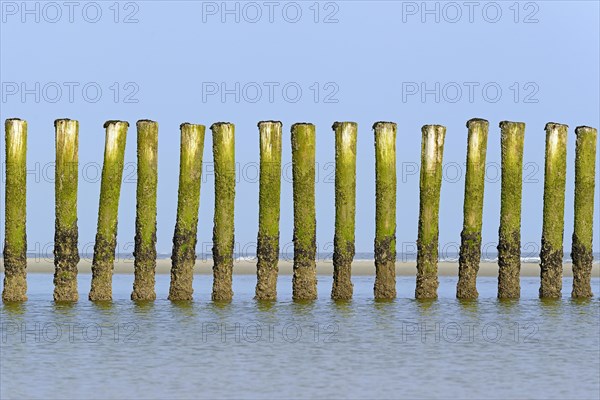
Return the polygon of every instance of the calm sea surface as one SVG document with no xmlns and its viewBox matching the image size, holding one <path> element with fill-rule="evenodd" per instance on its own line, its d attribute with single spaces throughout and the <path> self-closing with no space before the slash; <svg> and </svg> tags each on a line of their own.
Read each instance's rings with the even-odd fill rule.
<svg viewBox="0 0 600 400">
<path fill-rule="evenodd" d="M 311 303 L 291 302 L 291 276 L 282 276 L 279 281 L 279 301 L 271 304 L 253 301 L 255 276 L 234 276 L 234 301 L 228 305 L 210 302 L 211 277 L 195 275 L 195 302 L 178 304 L 167 301 L 169 275 L 157 275 L 157 302 L 137 304 L 129 300 L 133 275 L 114 275 L 113 303 L 96 304 L 86 301 L 91 275 L 79 275 L 81 301 L 73 305 L 57 305 L 52 302 L 52 276 L 48 274 L 28 274 L 29 299 L 25 304 L 0 304 L 2 335 L 0 346 L 0 398 L 26 398 L 78 399 L 175 398 L 394 398 L 599 399 L 600 386 L 600 280 L 593 279 L 594 299 L 587 301 L 570 300 L 571 279 L 564 279 L 563 300 L 543 302 L 537 298 L 539 278 L 522 278 L 522 300 L 503 302 L 496 300 L 496 278 L 479 278 L 480 300 L 461 303 L 454 298 L 456 278 L 440 277 L 439 300 L 431 302 L 414 301 L 414 277 L 398 277 L 398 299 L 391 302 L 375 302 L 372 298 L 373 277 L 354 277 L 354 300 L 340 304 L 330 300 L 331 277 L 319 277 L 319 300 Z"/>
</svg>

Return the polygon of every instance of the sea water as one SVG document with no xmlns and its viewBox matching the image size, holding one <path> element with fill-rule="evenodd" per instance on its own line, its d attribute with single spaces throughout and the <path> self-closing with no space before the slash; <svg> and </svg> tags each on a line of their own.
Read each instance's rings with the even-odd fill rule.
<svg viewBox="0 0 600 400">
<path fill-rule="evenodd" d="M 253 300 L 255 276 L 234 274 L 234 301 L 224 304 L 210 302 L 211 277 L 199 275 L 194 276 L 194 302 L 173 303 L 167 300 L 169 275 L 157 275 L 157 301 L 137 303 L 129 300 L 134 276 L 122 274 L 114 275 L 112 303 L 91 303 L 87 298 L 91 275 L 79 274 L 80 301 L 72 305 L 52 302 L 52 274 L 28 274 L 28 302 L 0 305 L 2 335 L 0 343 L 0 398 L 24 398 L 76 399 L 81 398 L 123 399 L 206 398 L 526 398 L 555 399 L 598 398 L 600 394 L 600 279 L 593 278 L 594 299 L 579 301 L 570 299 L 571 278 L 564 278 L 562 300 L 540 300 L 537 296 L 539 278 L 522 278 L 522 299 L 514 301 L 498 301 L 496 278 L 481 277 L 478 281 L 479 300 L 459 302 L 455 297 L 456 277 L 441 277 L 438 301 L 418 301 L 414 299 L 415 277 L 397 277 L 398 298 L 393 301 L 373 301 L 373 276 L 354 277 L 354 300 L 347 302 L 330 301 L 331 277 L 318 276 L 319 299 L 313 302 L 291 302 L 291 276 L 281 276 L 278 283 L 278 302 L 268 303 Z"/>
</svg>

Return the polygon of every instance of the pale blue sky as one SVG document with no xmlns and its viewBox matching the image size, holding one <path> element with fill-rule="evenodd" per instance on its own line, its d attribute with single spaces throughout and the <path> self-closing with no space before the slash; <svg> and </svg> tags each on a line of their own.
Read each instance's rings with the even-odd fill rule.
<svg viewBox="0 0 600 400">
<path fill-rule="evenodd" d="M 157 1 L 77 3 L 72 9 L 59 3 L 26 3 L 31 13 L 24 12 L 21 2 L 3 2 L 2 7 L 0 76 L 2 81 L 1 118 L 20 117 L 29 121 L 27 232 L 30 251 L 51 251 L 54 229 L 54 141 L 53 120 L 64 117 L 80 120 L 79 234 L 82 250 L 91 252 L 95 235 L 100 181 L 96 178 L 102 163 L 105 119 L 124 119 L 131 123 L 126 152 L 126 168 L 120 206 L 118 240 L 120 253 L 133 250 L 135 211 L 135 121 L 146 117 L 159 121 L 158 252 L 170 252 L 176 212 L 180 122 L 186 121 L 210 125 L 216 121 L 230 121 L 236 124 L 236 156 L 241 166 L 236 201 L 236 241 L 253 253 L 258 221 L 258 184 L 256 178 L 259 120 L 278 119 L 284 123 L 283 164 L 291 162 L 289 128 L 293 122 L 310 121 L 317 125 L 317 239 L 320 251 L 330 251 L 334 224 L 334 192 L 333 179 L 334 141 L 331 126 L 336 119 L 359 122 L 356 251 L 372 252 L 374 232 L 374 155 L 372 123 L 381 119 L 398 122 L 398 183 L 397 228 L 398 251 L 411 250 L 417 234 L 420 126 L 433 123 L 447 125 L 440 217 L 440 247 L 456 251 L 461 232 L 467 120 L 475 116 L 491 121 L 488 149 L 489 176 L 485 193 L 483 241 L 495 250 L 499 217 L 499 122 L 506 119 L 526 122 L 522 242 L 537 254 L 542 224 L 544 126 L 549 120 L 570 125 L 565 220 L 565 250 L 570 252 L 573 217 L 575 126 L 583 125 L 599 126 L 599 7 L 596 1 L 564 2 L 480 2 L 471 10 L 463 3 L 427 2 L 434 14 L 422 13 L 422 2 L 375 1 L 307 2 L 239 3 L 234 14 L 223 13 L 222 2 Z M 214 196 L 212 175 L 207 174 L 202 185 L 197 252 L 210 251 Z M 293 236 L 291 169 L 286 169 L 282 183 L 281 241 L 284 251 Z M 205 172 L 210 170 L 212 142 L 208 128 L 204 150 Z M 596 194 L 594 251 L 599 251 L 599 196 Z M 221 99 L 221 82 L 234 91 Z M 421 99 L 421 83 L 434 90 Z M 295 103 L 298 87 L 303 91 Z M 235 11 L 235 1 L 226 5 Z"/>
</svg>

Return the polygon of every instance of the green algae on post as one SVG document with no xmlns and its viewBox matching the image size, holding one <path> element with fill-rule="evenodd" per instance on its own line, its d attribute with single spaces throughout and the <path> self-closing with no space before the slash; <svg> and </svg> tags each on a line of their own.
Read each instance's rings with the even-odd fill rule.
<svg viewBox="0 0 600 400">
<path fill-rule="evenodd" d="M 593 253 L 592 246 L 593 234 L 594 200 L 596 161 L 597 129 L 585 126 L 580 126 L 575 129 L 576 137 L 575 174 L 574 230 L 572 237 L 572 247 L 571 256 L 573 263 L 573 286 L 571 294 L 573 298 L 589 298 L 593 296 L 591 288 L 591 274 L 593 262 Z"/>
<path fill-rule="evenodd" d="M 213 155 L 215 174 L 215 196 L 213 238 L 213 280 L 212 301 L 229 301 L 233 298 L 232 283 L 234 239 L 234 210 L 235 188 L 235 142 L 234 138 L 235 132 L 234 123 L 218 122 L 211 126 L 213 138 Z"/>
<path fill-rule="evenodd" d="M 78 301 L 77 274 L 77 265 L 80 259 L 78 252 L 77 201 L 78 183 L 78 159 L 79 125 L 78 121 L 66 119 L 55 120 L 56 163 L 55 168 L 55 225 L 54 248 L 54 263 L 55 267 L 54 280 L 54 301 Z"/>
<path fill-rule="evenodd" d="M 137 171 L 135 239 L 134 256 L 134 272 L 135 276 L 131 300 L 155 300 L 156 238 L 157 193 L 158 145 L 158 123 L 150 120 L 138 120 L 137 125 Z"/>
<path fill-rule="evenodd" d="M 333 277 L 333 285 L 331 295 L 332 299 L 341 300 L 351 299 L 353 294 L 353 285 L 351 281 L 351 266 L 355 253 L 355 209 L 356 187 L 356 156 L 357 124 L 353 122 L 335 122 L 332 127 L 335 133 L 335 226 L 333 264 L 334 268 Z"/>
<path fill-rule="evenodd" d="M 520 298 L 520 235 L 522 188 L 523 154 L 525 124 L 520 122 L 501 121 L 499 125 L 501 130 L 501 201 L 498 252 L 499 275 L 498 280 L 498 298 Z"/>
<path fill-rule="evenodd" d="M 257 242 L 257 282 L 255 292 L 257 300 L 275 300 L 277 295 L 276 287 L 278 273 L 280 202 L 281 180 L 282 125 L 280 121 L 262 121 L 258 123 L 260 147 L 260 173 L 259 196 L 259 224 Z"/>
<path fill-rule="evenodd" d="M 376 209 L 375 211 L 376 227 L 374 245 L 374 253 L 376 273 L 374 288 L 374 298 L 379 299 L 392 299 L 396 297 L 396 277 L 395 272 L 396 250 L 396 137 L 397 124 L 391 122 L 377 122 L 373 125 L 375 148 Z"/>
<path fill-rule="evenodd" d="M 464 202 L 463 229 L 461 233 L 461 243 L 459 255 L 459 275 L 456 296 L 462 299 L 472 299 L 478 297 L 476 281 L 481 255 L 481 238 L 486 154 L 489 124 L 487 120 L 475 118 L 467 121 L 468 137 Z"/>
<path fill-rule="evenodd" d="M 545 172 L 544 187 L 543 220 L 540 259 L 540 272 L 541 282 L 539 293 L 540 298 L 561 298 L 562 276 L 564 217 L 565 187 L 566 181 L 566 154 L 568 125 L 549 123 L 545 126 L 546 134 Z"/>
<path fill-rule="evenodd" d="M 27 122 L 17 118 L 5 120 L 6 170 L 6 176 L 5 187 L 6 191 L 5 218 L 5 237 L 3 253 L 5 273 L 2 299 L 6 302 L 27 300 L 27 290 L 26 271 L 27 261 L 26 254 L 27 250 L 26 229 L 26 181 L 27 171 L 26 162 L 27 140 Z"/>
<path fill-rule="evenodd" d="M 107 121 L 104 125 L 106 132 L 104 159 L 101 182 L 98 218 L 98 224 L 92 264 L 92 276 L 91 289 L 89 293 L 89 301 L 107 301 L 112 300 L 112 278 L 116 244 L 119 200 L 124 162 L 124 157 L 127 131 L 129 126 L 128 122 L 122 121 Z"/>
<path fill-rule="evenodd" d="M 173 301 L 192 300 L 193 290 L 192 286 L 193 272 L 196 256 L 197 229 L 201 182 L 203 153 L 205 132 L 205 125 L 183 123 L 180 127 L 181 132 L 180 165 L 177 212 L 175 231 L 173 241 L 171 279 L 168 299 Z"/>
<path fill-rule="evenodd" d="M 313 300 L 317 298 L 316 256 L 316 220 L 315 197 L 315 176 L 316 138 L 315 125 L 308 123 L 297 123 L 291 126 L 292 159 L 293 193 L 294 227 L 293 241 L 294 245 L 293 284 L 293 300 Z"/>
<path fill-rule="evenodd" d="M 417 272 L 415 296 L 418 299 L 432 299 L 437 298 L 438 278 L 438 265 L 439 212 L 440 192 L 442 180 L 442 165 L 446 127 L 439 125 L 424 125 L 422 129 L 421 164 L 420 177 L 420 203 L 417 246 Z"/>
</svg>

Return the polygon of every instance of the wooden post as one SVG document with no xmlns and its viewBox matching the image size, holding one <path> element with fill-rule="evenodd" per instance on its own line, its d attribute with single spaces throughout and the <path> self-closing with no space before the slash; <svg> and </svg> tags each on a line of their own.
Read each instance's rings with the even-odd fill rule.
<svg viewBox="0 0 600 400">
<path fill-rule="evenodd" d="M 315 125 L 308 123 L 297 123 L 291 126 L 292 156 L 293 184 L 294 219 L 294 233 L 293 237 L 294 251 L 293 300 L 312 300 L 317 298 L 316 255 L 316 220 L 315 197 L 315 172 L 316 140 Z"/>
<path fill-rule="evenodd" d="M 572 246 L 571 257 L 573 261 L 573 279 L 572 298 L 589 298 L 593 296 L 591 288 L 591 274 L 593 262 L 593 249 L 592 245 L 593 237 L 594 201 L 596 163 L 597 129 L 585 126 L 580 126 L 575 129 L 576 136 L 575 179 L 574 229 L 572 240 Z"/>
<path fill-rule="evenodd" d="M 187 123 L 183 123 L 180 127 L 181 132 L 180 165 L 177 212 L 175 231 L 173 239 L 172 262 L 170 287 L 168 299 L 173 301 L 192 300 L 193 292 L 192 284 L 193 278 L 193 270 L 196 258 L 196 251 L 198 215 L 200 196 L 203 151 L 205 132 L 205 126 Z"/>
<path fill-rule="evenodd" d="M 134 260 L 135 277 L 131 296 L 131 300 L 155 300 L 156 236 L 157 195 L 158 145 L 158 123 L 148 120 L 139 120 L 137 124 L 137 168 L 136 209 L 136 232 L 135 237 Z"/>
<path fill-rule="evenodd" d="M 79 125 L 78 121 L 66 119 L 55 120 L 56 163 L 55 168 L 55 219 L 54 260 L 55 269 L 54 280 L 54 301 L 78 301 L 77 272 L 77 265 L 80 259 L 78 252 L 77 201 L 78 183 L 78 161 Z"/>
<path fill-rule="evenodd" d="M 397 125 L 392 122 L 376 122 L 373 126 L 375 140 L 376 206 L 375 214 L 376 224 L 376 229 L 374 245 L 374 253 L 376 273 L 374 288 L 374 299 L 392 299 L 396 297 L 396 277 L 395 272 L 396 250 L 396 136 Z"/>
<path fill-rule="evenodd" d="M 415 297 L 419 299 L 432 299 L 437 298 L 438 278 L 438 266 L 439 207 L 442 178 L 442 165 L 446 127 L 439 125 L 425 125 L 422 129 L 421 164 L 420 175 L 420 204 L 417 247 L 417 273 Z"/>
<path fill-rule="evenodd" d="M 213 137 L 213 155 L 215 170 L 215 202 L 213 236 L 213 283 L 212 300 L 217 301 L 229 301 L 233 298 L 232 283 L 234 240 L 234 210 L 235 188 L 235 129 L 233 124 L 219 121 L 211 126 Z"/>
<path fill-rule="evenodd" d="M 563 238 L 564 226 L 564 210 L 566 175 L 566 154 L 568 126 L 549 122 L 545 127 L 546 135 L 545 173 L 544 188 L 543 219 L 540 260 L 540 270 L 541 282 L 539 293 L 540 298 L 560 298 L 562 286 Z"/>
<path fill-rule="evenodd" d="M 489 123 L 485 120 L 476 118 L 467 121 L 468 136 L 465 189 L 464 193 L 463 228 L 461 235 L 461 244 L 459 258 L 459 277 L 457 287 L 457 298 L 468 299 L 478 298 L 478 294 L 476 286 L 476 281 L 481 255 L 481 241 L 482 219 L 484 192 L 486 153 Z"/>
<path fill-rule="evenodd" d="M 112 276 L 113 272 L 117 232 L 118 210 L 124 163 L 124 156 L 128 126 L 128 122 L 120 121 L 107 121 L 104 125 L 106 132 L 104 159 L 101 184 L 98 218 L 98 224 L 92 266 L 92 276 L 91 289 L 89 293 L 89 301 L 107 301 L 112 300 Z"/>
<path fill-rule="evenodd" d="M 263 300 L 275 300 L 277 295 L 276 289 L 278 273 L 279 247 L 280 194 L 281 180 L 282 123 L 278 121 L 262 121 L 258 123 L 260 139 L 260 176 L 259 199 L 259 225 L 257 243 L 257 270 L 256 299 Z"/>
<path fill-rule="evenodd" d="M 353 122 L 334 122 L 333 127 L 335 134 L 335 160 L 336 164 L 335 175 L 335 227 L 333 263 L 334 268 L 333 283 L 331 298 L 338 300 L 347 300 L 352 298 L 353 292 L 353 285 L 351 281 L 351 266 L 355 253 L 355 214 L 356 192 L 356 156 L 357 124 Z"/>
<path fill-rule="evenodd" d="M 501 202 L 498 253 L 499 274 L 498 281 L 498 298 L 520 298 L 520 237 L 522 182 L 523 150 L 525 127 L 524 123 L 518 122 L 500 121 L 501 135 Z"/>
<path fill-rule="evenodd" d="M 27 122 L 17 118 L 5 120 L 6 179 L 5 184 L 6 191 L 5 218 L 5 239 L 3 253 L 5 271 L 2 298 L 5 302 L 18 302 L 27 300 L 27 290 L 26 271 L 27 261 L 26 254 L 27 250 L 26 227 L 26 181 L 27 171 L 26 162 L 27 140 Z"/>
</svg>

